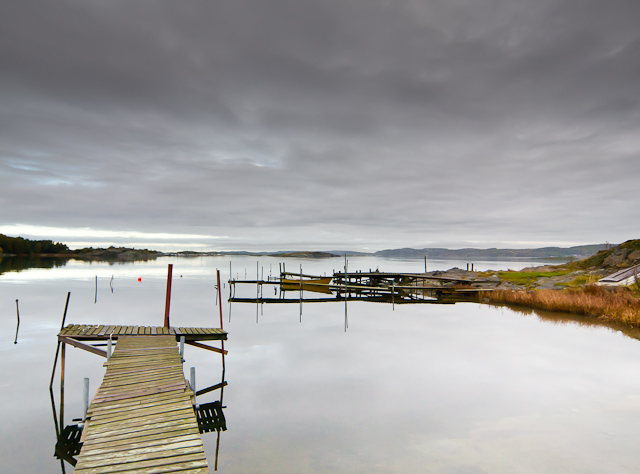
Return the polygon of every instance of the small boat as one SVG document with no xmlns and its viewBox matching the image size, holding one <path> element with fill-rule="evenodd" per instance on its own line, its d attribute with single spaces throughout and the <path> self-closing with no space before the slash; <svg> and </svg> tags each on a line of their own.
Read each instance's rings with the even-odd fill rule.
<svg viewBox="0 0 640 474">
<path fill-rule="evenodd" d="M 305 286 L 313 285 L 329 285 L 333 278 L 331 277 L 303 277 L 302 279 L 298 278 L 281 278 L 281 285 L 291 286 L 291 287 L 295 286 L 299 288 L 301 284 L 304 290 Z"/>
</svg>

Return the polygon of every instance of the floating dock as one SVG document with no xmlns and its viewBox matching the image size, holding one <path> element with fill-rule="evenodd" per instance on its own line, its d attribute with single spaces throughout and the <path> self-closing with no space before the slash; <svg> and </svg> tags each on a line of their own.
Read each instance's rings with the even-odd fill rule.
<svg viewBox="0 0 640 474">
<path fill-rule="evenodd" d="M 75 472 L 81 474 L 96 474 L 116 472 L 155 472 L 209 473 L 209 469 L 200 434 L 194 403 L 194 394 L 184 377 L 182 356 L 178 347 L 178 339 L 195 346 L 223 353 L 227 351 L 196 342 L 200 340 L 226 340 L 227 332 L 214 328 L 187 328 L 136 326 L 68 325 L 59 332 L 58 339 L 63 345 L 62 374 L 64 374 L 64 345 L 69 344 L 108 358 L 103 381 L 87 411 Z M 117 343 L 112 354 L 89 344 L 93 342 L 116 339 Z"/>
</svg>

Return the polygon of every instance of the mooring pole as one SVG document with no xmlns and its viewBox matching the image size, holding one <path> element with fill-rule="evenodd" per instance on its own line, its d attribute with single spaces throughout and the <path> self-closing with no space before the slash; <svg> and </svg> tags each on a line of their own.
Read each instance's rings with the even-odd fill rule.
<svg viewBox="0 0 640 474">
<path fill-rule="evenodd" d="M 172 281 L 172 272 L 173 264 L 168 264 L 168 271 L 167 282 L 166 297 L 165 312 L 164 323 L 164 327 L 169 328 L 170 326 L 170 316 L 169 318 L 170 310 L 171 289 Z"/>
<path fill-rule="evenodd" d="M 426 254 L 424 258 L 425 268 L 425 273 L 427 273 L 427 258 Z"/>
<path fill-rule="evenodd" d="M 223 314 L 222 310 L 221 291 L 220 272 L 221 271 L 217 270 L 217 282 L 219 297 L 218 296 L 219 307 L 220 329 L 223 330 Z M 222 355 L 222 360 L 223 372 L 225 369 L 225 364 L 224 345 L 224 341 L 221 341 L 221 348 L 223 352 Z M 228 305 L 231 306 L 231 303 Z M 229 315 L 230 317 L 230 312 Z"/>
<path fill-rule="evenodd" d="M 303 291 L 302 272 L 302 266 L 300 263 L 300 298 L 299 302 L 300 306 L 300 320 L 299 320 L 301 323 L 302 311 L 302 307 Z"/>
<path fill-rule="evenodd" d="M 50 391 L 52 390 L 53 382 L 55 374 L 60 347 L 60 341 L 58 340 L 57 346 L 52 373 L 50 381 Z M 64 312 L 61 325 L 60 332 L 64 328 L 70 296 L 70 292 L 68 292 L 66 300 Z"/>
<path fill-rule="evenodd" d="M 17 344 L 18 331 L 19 329 L 20 321 L 19 310 L 18 299 L 16 299 L 16 303 L 17 319 L 17 324 L 16 333 L 15 337 L 14 344 Z"/>
<path fill-rule="evenodd" d="M 344 288 L 345 296 L 345 332 L 347 331 L 348 325 L 348 312 L 347 305 L 348 307 L 347 284 L 347 279 L 348 263 L 346 253 L 345 255 L 344 275 L 345 281 L 345 290 Z"/>
</svg>

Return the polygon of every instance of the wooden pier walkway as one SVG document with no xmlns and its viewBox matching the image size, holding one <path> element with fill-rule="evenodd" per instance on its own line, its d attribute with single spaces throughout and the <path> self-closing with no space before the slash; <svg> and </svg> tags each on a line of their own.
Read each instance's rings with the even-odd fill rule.
<svg viewBox="0 0 640 474">
<path fill-rule="evenodd" d="M 155 334 L 147 334 L 145 327 L 142 334 L 132 335 L 133 329 L 127 334 L 118 334 L 118 341 L 112 356 L 105 364 L 107 368 L 103 381 L 89 408 L 82 438 L 83 443 L 75 470 L 76 474 L 127 473 L 163 473 L 167 472 L 196 473 L 208 473 L 209 470 L 192 403 L 192 392 L 184 378 L 182 359 L 176 343 L 177 328 L 156 328 Z M 77 327 L 67 327 L 59 335 L 64 337 L 83 338 L 106 338 L 111 331 L 101 326 L 95 326 L 89 331 L 85 325 L 84 332 Z M 215 330 L 217 334 L 199 334 L 197 338 L 226 339 L 225 331 Z M 165 329 L 172 333 L 164 334 Z"/>
</svg>

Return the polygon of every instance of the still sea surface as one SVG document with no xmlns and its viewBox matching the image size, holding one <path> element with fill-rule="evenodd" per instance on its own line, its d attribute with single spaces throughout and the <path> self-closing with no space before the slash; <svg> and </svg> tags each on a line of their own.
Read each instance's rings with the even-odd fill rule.
<svg viewBox="0 0 640 474">
<path fill-rule="evenodd" d="M 219 438 L 218 472 L 227 473 L 640 473 L 640 342 L 612 329 L 544 319 L 534 315 L 474 303 L 405 305 L 348 302 L 348 329 L 345 331 L 345 303 L 304 303 L 301 316 L 298 304 L 228 304 L 230 271 L 235 279 L 275 276 L 282 261 L 289 271 L 322 274 L 343 269 L 344 259 L 308 260 L 244 257 L 161 258 L 155 261 L 118 264 L 69 261 L 66 265 L 49 269 L 34 268 L 0 275 L 1 355 L 1 414 L 0 473 L 62 473 L 61 464 L 53 456 L 56 439 L 49 384 L 67 292 L 71 292 L 67 324 L 163 325 L 167 264 L 174 264 L 170 322 L 176 326 L 219 327 L 215 287 L 216 267 L 222 272 L 224 329 L 228 332 L 224 400 L 227 428 Z M 102 381 L 104 358 L 68 346 L 66 359 L 65 424 L 82 415 L 83 378 L 89 377 L 91 398 Z M 198 388 L 219 383 L 223 374 L 219 355 L 190 347 L 185 348 L 185 374 L 195 365 Z M 424 261 L 349 257 L 349 271 L 367 270 L 419 272 L 424 270 Z M 518 269 L 536 262 L 475 262 L 475 269 Z M 202 435 L 212 472 L 218 439 L 214 432 Z M 467 267 L 464 261 L 429 261 L 429 270 Z M 256 297 L 255 285 L 236 289 L 236 296 Z M 17 299 L 20 313 L 18 343 L 14 345 Z M 218 391 L 200 397 L 199 403 L 217 400 Z M 59 403 L 59 375 L 53 387 Z M 275 291 L 273 287 L 264 287 L 263 296 Z"/>
</svg>

